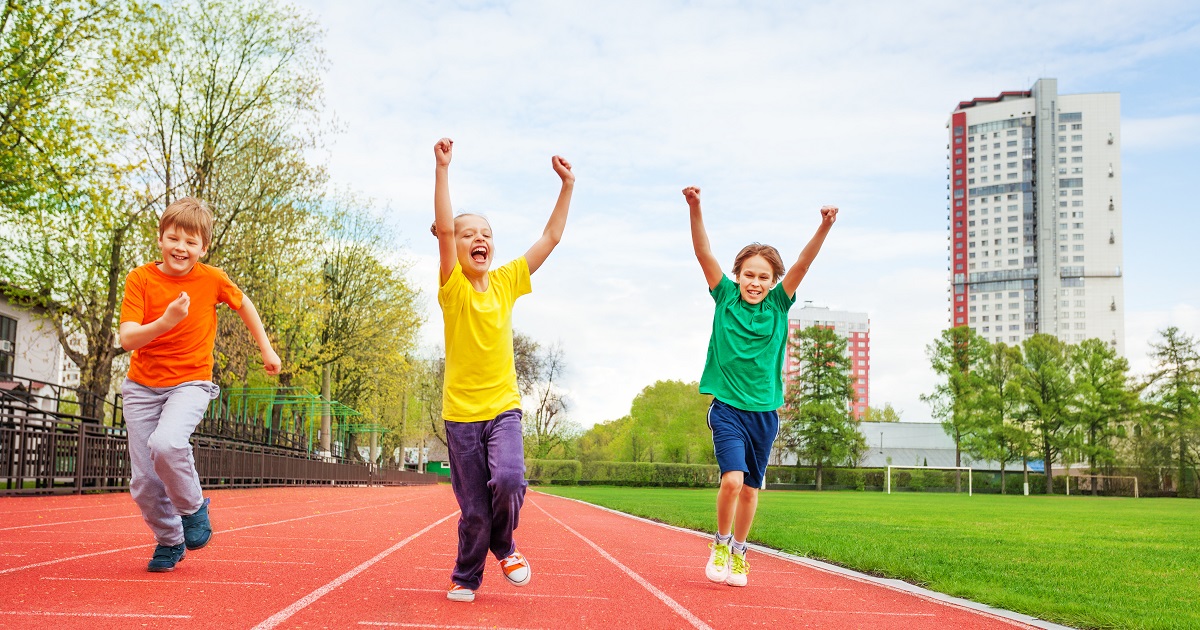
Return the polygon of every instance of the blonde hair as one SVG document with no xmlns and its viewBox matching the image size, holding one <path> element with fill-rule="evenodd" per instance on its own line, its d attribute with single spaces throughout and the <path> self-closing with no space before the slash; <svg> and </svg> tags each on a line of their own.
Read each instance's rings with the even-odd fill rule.
<svg viewBox="0 0 1200 630">
<path fill-rule="evenodd" d="M 205 203 L 194 197 L 183 197 L 171 203 L 162 214 L 159 223 L 158 232 L 160 239 L 168 228 L 172 227 L 190 234 L 199 236 L 206 250 L 211 242 L 213 227 L 213 215 Z"/>
<path fill-rule="evenodd" d="M 457 228 L 457 221 L 461 218 L 471 216 L 475 216 L 481 218 L 490 225 L 490 221 L 483 215 L 475 213 L 461 213 L 454 217 L 454 223 Z M 431 224 L 430 232 L 436 237 L 438 236 L 436 221 Z"/>
<path fill-rule="evenodd" d="M 756 255 L 763 257 L 764 259 L 772 269 L 774 277 L 772 281 L 777 282 L 785 273 L 785 267 L 780 255 L 777 250 L 773 246 L 757 243 L 753 243 L 744 247 L 736 256 L 733 270 L 735 276 L 739 275 L 743 264 L 748 259 Z"/>
</svg>

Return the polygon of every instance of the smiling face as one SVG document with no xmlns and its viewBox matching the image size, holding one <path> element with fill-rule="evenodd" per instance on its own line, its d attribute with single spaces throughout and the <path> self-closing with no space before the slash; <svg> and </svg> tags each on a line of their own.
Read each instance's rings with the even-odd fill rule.
<svg viewBox="0 0 1200 630">
<path fill-rule="evenodd" d="M 775 284 L 775 276 L 773 268 L 762 255 L 753 255 L 743 261 L 737 276 L 737 282 L 742 299 L 750 304 L 759 304 Z"/>
<path fill-rule="evenodd" d="M 493 244 L 491 227 L 487 220 L 480 215 L 459 215 L 455 220 L 455 237 L 457 257 L 465 275 L 477 277 L 485 275 L 490 268 L 493 254 Z"/>
<path fill-rule="evenodd" d="M 162 263 L 159 269 L 169 276 L 182 276 L 188 274 L 199 260 L 207 254 L 207 248 L 199 235 L 190 233 L 176 226 L 168 226 L 163 230 L 158 239 L 158 244 L 162 253 Z"/>
</svg>

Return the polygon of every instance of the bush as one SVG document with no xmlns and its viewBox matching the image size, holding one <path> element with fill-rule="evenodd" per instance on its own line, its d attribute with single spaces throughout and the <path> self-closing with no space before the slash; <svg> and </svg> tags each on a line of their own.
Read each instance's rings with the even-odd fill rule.
<svg viewBox="0 0 1200 630">
<path fill-rule="evenodd" d="M 577 485 L 581 478 L 582 467 L 580 462 L 576 460 L 544 460 L 528 459 L 526 463 L 526 477 L 528 481 L 540 484 Z"/>
<path fill-rule="evenodd" d="M 720 473 L 717 465 L 638 462 L 589 462 L 583 466 L 582 482 L 608 485 L 694 487 L 711 486 L 719 484 Z"/>
</svg>

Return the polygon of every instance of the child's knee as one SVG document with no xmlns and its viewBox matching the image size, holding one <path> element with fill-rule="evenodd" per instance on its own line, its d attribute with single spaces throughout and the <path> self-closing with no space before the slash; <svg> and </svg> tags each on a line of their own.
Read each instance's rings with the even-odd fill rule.
<svg viewBox="0 0 1200 630">
<path fill-rule="evenodd" d="M 190 446 L 187 435 L 182 436 L 174 435 L 159 431 L 155 431 L 148 439 L 147 444 L 152 459 L 156 459 L 162 457 L 169 457 L 182 455 L 186 456 L 189 451 Z"/>
<path fill-rule="evenodd" d="M 721 480 L 721 487 L 729 491 L 740 492 L 744 486 L 743 482 L 744 478 L 744 473 L 740 471 L 730 471 L 722 475 Z"/>
<path fill-rule="evenodd" d="M 526 486 L 526 482 L 523 473 L 520 469 L 514 469 L 512 470 L 500 471 L 492 477 L 489 484 L 494 495 L 499 496 L 509 496 L 522 492 Z"/>
</svg>

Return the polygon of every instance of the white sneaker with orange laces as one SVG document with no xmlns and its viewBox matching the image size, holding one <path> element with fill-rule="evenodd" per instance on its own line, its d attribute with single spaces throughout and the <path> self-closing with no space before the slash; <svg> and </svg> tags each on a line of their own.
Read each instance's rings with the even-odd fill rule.
<svg viewBox="0 0 1200 630">
<path fill-rule="evenodd" d="M 465 602 L 473 602 L 475 595 L 473 591 L 457 584 L 452 584 L 447 594 L 447 598 L 452 601 Z"/>
<path fill-rule="evenodd" d="M 514 552 L 500 561 L 500 564 L 506 579 L 515 586 L 522 586 L 528 583 L 531 578 L 531 571 L 529 563 L 525 557 L 518 551 Z"/>
</svg>

